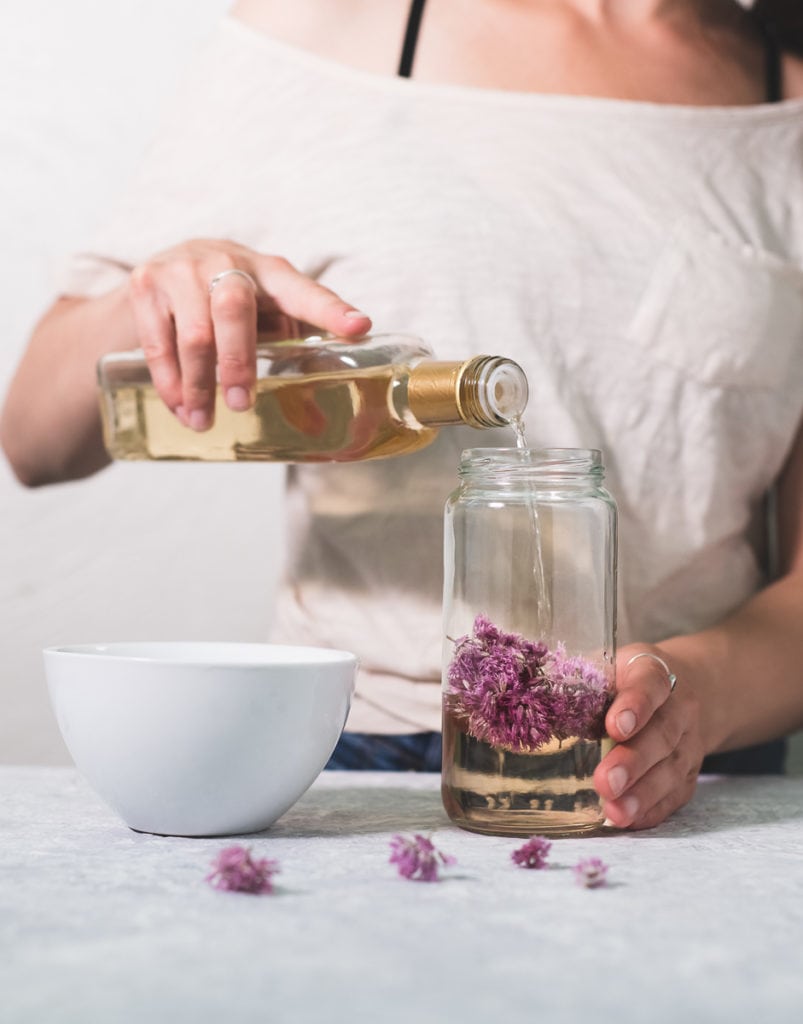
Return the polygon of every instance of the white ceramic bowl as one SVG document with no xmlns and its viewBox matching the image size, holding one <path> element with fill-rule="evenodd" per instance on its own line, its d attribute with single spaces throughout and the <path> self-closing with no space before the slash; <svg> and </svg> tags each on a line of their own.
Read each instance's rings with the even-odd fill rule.
<svg viewBox="0 0 803 1024">
<path fill-rule="evenodd" d="M 192 642 L 184 643 L 122 643 L 53 647 L 43 651 L 49 692 L 63 738 L 79 770 L 98 793 L 134 830 L 167 835 L 200 836 L 243 834 L 265 829 L 290 808 L 315 780 L 333 751 L 345 723 L 355 679 L 356 658 L 348 652 L 319 648 L 256 644 Z"/>
</svg>

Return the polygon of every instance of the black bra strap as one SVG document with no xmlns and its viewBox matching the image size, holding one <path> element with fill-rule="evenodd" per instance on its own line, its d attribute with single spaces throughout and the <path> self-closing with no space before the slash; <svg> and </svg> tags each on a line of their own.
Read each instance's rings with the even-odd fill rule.
<svg viewBox="0 0 803 1024">
<path fill-rule="evenodd" d="M 777 33 L 773 24 L 757 16 L 757 22 L 764 40 L 765 58 L 765 102 L 770 103 L 775 103 L 783 100 L 783 82 L 782 49 L 779 43 Z"/>
<path fill-rule="evenodd" d="M 398 76 L 410 78 L 413 65 L 425 0 L 412 0 L 409 11 L 406 29 L 398 71 Z"/>
<path fill-rule="evenodd" d="M 756 18 L 764 40 L 765 48 L 765 97 L 767 103 L 775 103 L 783 100 L 782 51 L 773 26 L 761 18 Z M 407 78 L 411 76 L 424 8 L 426 0 L 411 0 L 398 70 L 398 76 Z"/>
<path fill-rule="evenodd" d="M 782 52 L 774 32 L 770 27 L 767 33 L 766 64 L 766 98 L 768 103 L 774 103 L 783 100 Z"/>
</svg>

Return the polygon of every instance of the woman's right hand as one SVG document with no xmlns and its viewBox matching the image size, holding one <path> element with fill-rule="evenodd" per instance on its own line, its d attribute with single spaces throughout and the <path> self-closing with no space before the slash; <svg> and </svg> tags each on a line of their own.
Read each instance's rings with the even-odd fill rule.
<svg viewBox="0 0 803 1024">
<path fill-rule="evenodd" d="M 138 342 L 144 352 L 158 394 L 184 425 L 201 432 L 212 425 L 218 379 L 227 407 L 239 412 L 252 406 L 255 380 L 257 335 L 275 338 L 299 336 L 316 330 L 356 339 L 370 330 L 371 319 L 278 256 L 262 254 L 232 242 L 220 240 L 193 240 L 169 249 L 135 268 L 130 275 L 129 294 Z M 227 270 L 239 270 L 243 274 L 226 274 L 210 290 L 210 281 Z"/>
</svg>

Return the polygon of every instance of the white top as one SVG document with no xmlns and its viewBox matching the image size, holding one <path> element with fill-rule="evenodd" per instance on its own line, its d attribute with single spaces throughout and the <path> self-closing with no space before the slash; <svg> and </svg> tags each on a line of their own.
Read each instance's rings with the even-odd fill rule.
<svg viewBox="0 0 803 1024">
<path fill-rule="evenodd" d="M 376 330 L 420 334 L 442 359 L 484 352 L 509 355 L 525 366 L 532 394 L 525 425 L 531 446 L 600 447 L 620 513 L 619 641 L 652 640 L 705 627 L 744 601 L 763 582 L 762 501 L 789 453 L 803 401 L 803 100 L 750 107 L 701 108 L 435 85 L 356 71 L 284 45 L 229 17 L 198 59 L 136 186 L 94 246 L 97 255 L 76 257 L 62 285 L 67 293 L 97 294 L 118 283 L 130 266 L 187 237 L 223 237 L 286 257 L 372 316 Z M 371 463 L 289 469 L 291 552 L 278 612 L 277 639 L 332 645 L 357 652 L 362 666 L 350 729 L 405 732 L 440 727 L 442 507 L 454 484 L 461 447 L 513 443 L 508 433 L 448 428 L 432 447 L 417 455 Z"/>
</svg>

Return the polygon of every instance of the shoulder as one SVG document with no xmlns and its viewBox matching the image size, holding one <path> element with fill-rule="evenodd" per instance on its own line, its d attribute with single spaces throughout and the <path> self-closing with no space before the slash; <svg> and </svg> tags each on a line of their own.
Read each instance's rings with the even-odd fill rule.
<svg viewBox="0 0 803 1024">
<path fill-rule="evenodd" d="M 796 99 L 803 98 L 803 58 L 791 55 L 787 55 L 784 59 L 783 76 L 784 74 L 784 89 L 785 97 L 791 99 Z"/>
<path fill-rule="evenodd" d="M 401 50 L 410 0 L 292 0 L 236 0 L 230 11 L 232 17 L 278 40 L 328 59 L 370 72 L 391 74 L 395 72 Z"/>
</svg>

